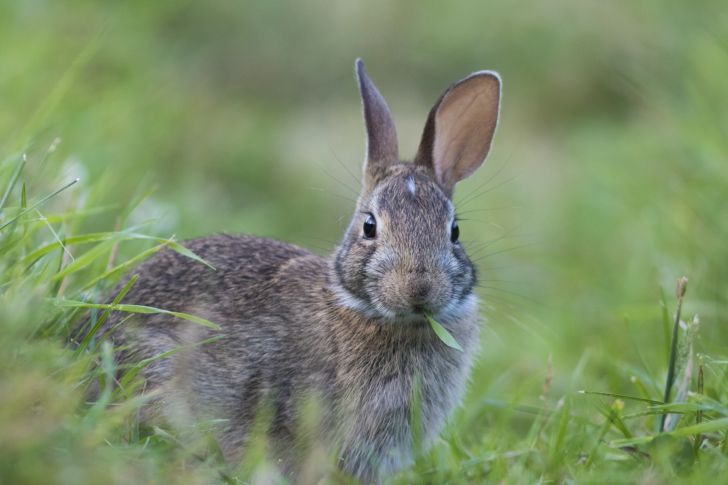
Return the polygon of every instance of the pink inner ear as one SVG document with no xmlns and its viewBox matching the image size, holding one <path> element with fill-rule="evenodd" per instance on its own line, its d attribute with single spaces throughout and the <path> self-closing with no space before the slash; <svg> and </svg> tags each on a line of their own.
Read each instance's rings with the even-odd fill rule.
<svg viewBox="0 0 728 485">
<path fill-rule="evenodd" d="M 500 84 L 496 75 L 483 73 L 472 76 L 454 87 L 446 94 L 439 105 L 435 119 L 435 137 L 433 149 L 433 161 L 437 176 L 446 186 L 450 186 L 471 175 L 483 162 L 489 151 L 497 122 L 498 114 Z"/>
</svg>

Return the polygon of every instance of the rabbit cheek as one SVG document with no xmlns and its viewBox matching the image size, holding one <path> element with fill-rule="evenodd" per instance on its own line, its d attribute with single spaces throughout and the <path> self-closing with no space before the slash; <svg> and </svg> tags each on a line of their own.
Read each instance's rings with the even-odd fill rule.
<svg viewBox="0 0 728 485">
<path fill-rule="evenodd" d="M 462 248 L 459 248 L 453 253 L 456 267 L 452 273 L 452 283 L 455 299 L 459 300 L 464 298 L 471 294 L 477 281 L 476 269 Z"/>
<path fill-rule="evenodd" d="M 371 243 L 367 244 L 363 244 L 353 241 L 348 241 L 344 245 L 337 253 L 335 261 L 335 270 L 338 278 L 343 288 L 353 296 L 365 303 L 370 303 L 370 297 L 366 287 L 369 279 L 366 274 L 366 267 L 376 251 L 376 244 Z"/>
</svg>

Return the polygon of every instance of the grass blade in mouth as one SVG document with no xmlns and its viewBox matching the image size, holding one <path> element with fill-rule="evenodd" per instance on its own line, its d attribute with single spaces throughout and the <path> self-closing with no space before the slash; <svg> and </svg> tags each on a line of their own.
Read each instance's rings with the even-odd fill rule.
<svg viewBox="0 0 728 485">
<path fill-rule="evenodd" d="M 453 336 L 449 333 L 447 329 L 436 320 L 429 313 L 425 313 L 425 316 L 433 330 L 436 334 L 440 340 L 448 346 L 461 352 L 463 352 L 463 349 Z"/>
</svg>

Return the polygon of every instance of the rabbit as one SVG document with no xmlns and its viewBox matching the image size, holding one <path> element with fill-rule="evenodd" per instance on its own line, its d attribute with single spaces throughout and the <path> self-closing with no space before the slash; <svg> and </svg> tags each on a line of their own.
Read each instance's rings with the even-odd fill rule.
<svg viewBox="0 0 728 485">
<path fill-rule="evenodd" d="M 158 253 L 137 268 L 138 279 L 122 302 L 196 314 L 217 323 L 222 329 L 218 331 L 164 314 L 143 315 L 120 324 L 126 315 L 115 311 L 104 325 L 117 349 L 119 363 L 133 363 L 171 352 L 142 369 L 146 392 L 153 391 L 143 411 L 142 420 L 163 419 L 170 423 L 214 417 L 222 421 L 215 434 L 226 460 L 240 461 L 260 408 L 267 405 L 272 417 L 266 432 L 271 452 L 286 474 L 295 477 L 301 470 L 300 441 L 301 401 L 316 395 L 323 409 L 318 434 L 334 456 L 339 469 L 365 483 L 376 483 L 413 462 L 415 447 L 431 445 L 462 398 L 479 341 L 480 316 L 475 292 L 476 271 L 459 240 L 459 230 L 452 198 L 455 185 L 479 168 L 489 152 L 499 114 L 501 79 L 494 71 L 478 71 L 448 87 L 431 109 L 413 162 L 400 161 L 396 131 L 388 106 L 358 59 L 355 64 L 366 130 L 366 153 L 361 191 L 354 214 L 342 240 L 329 257 L 322 257 L 287 243 L 246 235 L 215 235 L 183 243 L 215 269 L 168 249 Z M 463 349 L 454 349 L 441 341 L 426 320 L 426 312 L 446 328 Z M 419 443 L 414 443 L 412 411 L 418 390 L 422 431 Z M 221 339 L 202 344 L 198 343 L 221 333 Z"/>
</svg>

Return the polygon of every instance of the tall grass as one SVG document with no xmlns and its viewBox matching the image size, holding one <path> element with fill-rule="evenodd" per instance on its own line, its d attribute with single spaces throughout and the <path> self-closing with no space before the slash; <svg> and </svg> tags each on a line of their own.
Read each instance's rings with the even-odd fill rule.
<svg viewBox="0 0 728 485">
<path fill-rule="evenodd" d="M 91 315 L 91 322 L 101 322 L 109 313 L 105 293 L 131 265 L 165 247 L 178 247 L 172 239 L 153 245 L 159 239 L 138 232 L 140 228 L 127 226 L 124 215 L 133 210 L 133 203 L 117 212 L 116 230 L 89 233 L 82 230 L 87 217 L 97 212 L 86 181 L 54 184 L 56 177 L 51 175 L 33 191 L 28 190 L 23 171 L 26 162 L 38 162 L 23 155 L 6 158 L 0 167 L 0 183 L 3 193 L 0 221 L 0 319 L 2 323 L 0 381 L 0 472 L 3 483 L 109 483 L 127 481 L 150 482 L 207 481 L 212 475 L 202 467 L 188 468 L 189 455 L 154 435 L 140 436 L 136 416 L 142 399 L 133 395 L 133 380 L 126 382 L 132 388 L 123 388 L 114 384 L 118 375 L 110 345 L 101 339 L 87 339 L 74 345 L 70 340 L 72 330 L 89 320 L 88 307 L 104 310 Z M 85 402 L 89 386 L 98 379 L 102 390 L 95 402 Z M 156 309 L 125 307 L 114 300 L 113 310 L 152 312 Z M 129 252 L 125 246 L 140 242 Z"/>
</svg>

